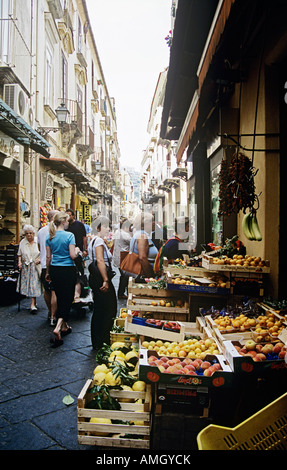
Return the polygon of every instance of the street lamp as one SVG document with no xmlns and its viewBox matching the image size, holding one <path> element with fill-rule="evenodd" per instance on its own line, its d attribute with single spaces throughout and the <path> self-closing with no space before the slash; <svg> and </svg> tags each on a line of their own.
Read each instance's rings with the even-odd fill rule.
<svg viewBox="0 0 287 470">
<path fill-rule="evenodd" d="M 56 113 L 59 126 L 60 126 L 61 132 L 63 132 L 63 127 L 67 120 L 67 115 L 68 117 L 69 112 L 64 102 L 62 102 L 55 111 Z"/>
<path fill-rule="evenodd" d="M 70 114 L 64 102 L 61 103 L 61 104 L 55 111 L 59 126 L 60 127 L 42 127 L 42 126 L 37 129 L 40 135 L 46 136 L 49 132 L 56 132 L 60 130 L 62 134 L 63 132 L 63 127 L 67 120 L 68 113 L 69 114 Z"/>
<path fill-rule="evenodd" d="M 95 169 L 96 171 L 100 171 L 101 170 L 101 166 L 102 166 L 100 161 L 95 161 Z"/>
</svg>

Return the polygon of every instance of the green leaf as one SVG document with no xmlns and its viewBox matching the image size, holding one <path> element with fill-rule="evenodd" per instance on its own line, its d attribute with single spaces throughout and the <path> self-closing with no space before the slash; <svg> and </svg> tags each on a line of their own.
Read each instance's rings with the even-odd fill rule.
<svg viewBox="0 0 287 470">
<path fill-rule="evenodd" d="M 65 396 L 62 401 L 63 401 L 64 404 L 68 406 L 74 403 L 74 400 L 70 394 L 69 394 Z"/>
</svg>

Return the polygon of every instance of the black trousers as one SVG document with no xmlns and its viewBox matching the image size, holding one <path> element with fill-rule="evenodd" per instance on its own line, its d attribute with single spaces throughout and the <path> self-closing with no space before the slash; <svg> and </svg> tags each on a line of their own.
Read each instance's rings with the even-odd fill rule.
<svg viewBox="0 0 287 470">
<path fill-rule="evenodd" d="M 128 286 L 129 275 L 128 275 L 120 269 L 119 268 L 120 274 L 120 278 L 118 290 L 118 296 L 121 296 L 125 294 L 125 291 Z"/>
<path fill-rule="evenodd" d="M 94 349 L 98 349 L 102 347 L 103 343 L 110 344 L 110 332 L 112 328 L 114 320 L 117 314 L 117 300 L 114 286 L 110 280 L 109 285 L 109 289 L 105 294 L 98 289 L 102 286 L 102 283 L 98 283 L 90 274 L 89 280 L 89 284 L 92 290 L 93 294 L 94 307 L 91 322 L 91 336 L 92 346 Z"/>
<path fill-rule="evenodd" d="M 57 318 L 63 318 L 67 322 L 69 318 L 70 311 L 74 298 L 76 281 L 77 279 L 77 271 L 75 266 L 54 266 L 50 265 L 50 275 L 56 295 L 57 299 Z"/>
</svg>

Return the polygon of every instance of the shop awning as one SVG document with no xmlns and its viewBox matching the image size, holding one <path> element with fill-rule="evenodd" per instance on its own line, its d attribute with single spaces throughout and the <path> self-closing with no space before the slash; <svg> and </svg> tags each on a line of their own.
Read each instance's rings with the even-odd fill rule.
<svg viewBox="0 0 287 470">
<path fill-rule="evenodd" d="M 76 207 L 77 211 L 79 208 L 80 210 L 81 204 L 89 204 L 89 199 L 86 197 L 82 195 L 77 195 L 76 198 Z"/>
<path fill-rule="evenodd" d="M 50 145 L 40 134 L 31 127 L 11 108 L 0 98 L 0 130 L 7 135 L 16 141 L 21 145 L 26 145 L 36 152 L 42 155 L 43 157 L 48 158 L 50 157 L 49 149 Z"/>
<path fill-rule="evenodd" d="M 179 0 L 177 10 L 170 54 L 170 60 L 168 72 L 160 135 L 161 139 L 178 140 L 180 135 L 195 91 L 198 87 L 198 81 L 197 70 L 216 9 L 218 5 L 218 0 Z"/>
<path fill-rule="evenodd" d="M 46 165 L 50 167 L 49 168 L 54 170 L 58 172 L 59 174 L 63 174 L 74 182 L 77 183 L 86 182 L 90 182 L 89 177 L 84 174 L 72 161 L 66 158 L 58 157 L 51 157 L 46 161 Z"/>
</svg>

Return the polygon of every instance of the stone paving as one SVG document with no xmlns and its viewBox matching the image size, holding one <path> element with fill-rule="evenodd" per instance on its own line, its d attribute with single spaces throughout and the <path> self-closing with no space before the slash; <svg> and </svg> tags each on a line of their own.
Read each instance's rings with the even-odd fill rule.
<svg viewBox="0 0 287 470">
<path fill-rule="evenodd" d="M 22 300 L 18 312 L 18 304 L 0 308 L 0 450 L 77 450 L 94 449 L 94 447 L 79 445 L 77 439 L 77 398 L 87 379 L 91 378 L 96 363 L 95 352 L 92 347 L 90 332 L 91 310 L 86 306 L 82 312 L 72 309 L 70 323 L 72 327 L 72 333 L 64 338 L 64 344 L 60 347 L 55 349 L 51 348 L 50 339 L 53 335 L 51 326 L 47 320 L 47 309 L 42 296 L 38 301 L 38 311 L 37 315 L 31 315 L 29 309 L 30 300 L 26 298 Z M 74 403 L 68 406 L 63 403 L 63 398 L 69 394 L 74 398 Z M 126 301 L 122 300 L 118 302 L 118 310 L 125 305 Z M 118 276 L 116 276 L 113 282 L 117 290 Z"/>
</svg>

